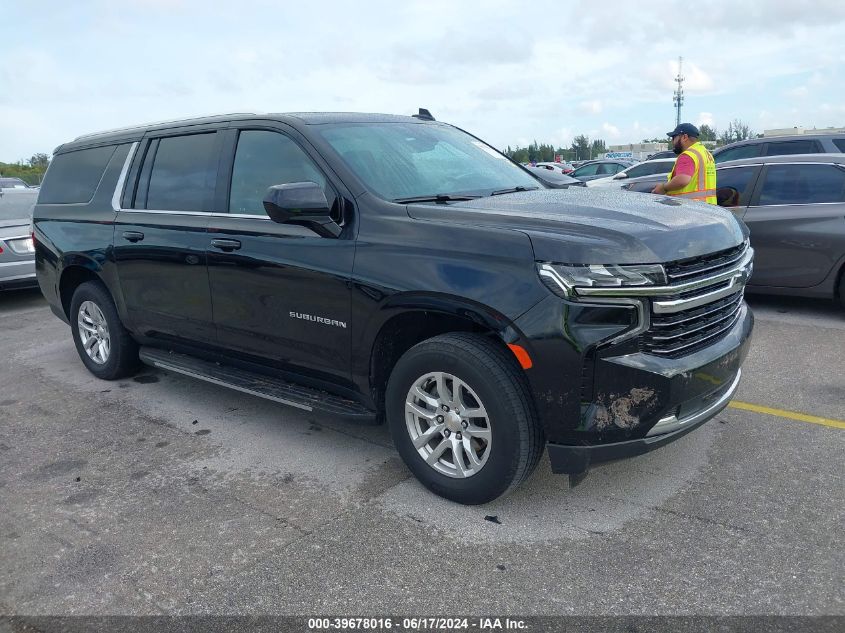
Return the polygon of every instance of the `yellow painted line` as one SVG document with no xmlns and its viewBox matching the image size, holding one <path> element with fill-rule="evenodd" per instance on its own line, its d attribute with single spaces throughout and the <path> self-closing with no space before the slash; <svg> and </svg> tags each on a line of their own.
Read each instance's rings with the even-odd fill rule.
<svg viewBox="0 0 845 633">
<path fill-rule="evenodd" d="M 730 408 L 745 410 L 810 423 L 836 428 L 845 429 L 845 421 L 843 421 L 778 409 L 737 401 L 732 401 L 728 404 Z"/>
</svg>

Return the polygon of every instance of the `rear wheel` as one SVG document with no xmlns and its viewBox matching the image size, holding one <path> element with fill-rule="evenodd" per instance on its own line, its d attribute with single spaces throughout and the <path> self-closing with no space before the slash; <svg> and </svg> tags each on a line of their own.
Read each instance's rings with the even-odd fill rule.
<svg viewBox="0 0 845 633">
<path fill-rule="evenodd" d="M 73 338 L 80 357 L 89 371 L 100 379 L 113 380 L 135 373 L 139 365 L 138 345 L 131 337 L 119 319 L 115 305 L 108 291 L 102 283 L 95 281 L 90 281 L 82 284 L 75 290 L 71 302 L 70 318 Z"/>
<path fill-rule="evenodd" d="M 386 399 L 388 421 L 394 442 L 405 463 L 423 485 L 440 496 L 464 504 L 486 503 L 512 490 L 532 473 L 543 450 L 543 437 L 532 406 L 524 375 L 506 351 L 483 336 L 464 333 L 451 333 L 432 338 L 413 347 L 401 357 L 390 376 Z"/>
</svg>

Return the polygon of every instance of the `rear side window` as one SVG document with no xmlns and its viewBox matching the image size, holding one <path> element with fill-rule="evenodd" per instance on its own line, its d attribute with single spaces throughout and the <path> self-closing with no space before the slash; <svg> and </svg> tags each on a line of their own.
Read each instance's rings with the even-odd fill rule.
<svg viewBox="0 0 845 633">
<path fill-rule="evenodd" d="M 576 170 L 572 175 L 576 177 L 586 176 L 597 175 L 600 164 L 590 164 L 582 167 Z"/>
<path fill-rule="evenodd" d="M 716 164 L 736 159 L 758 157 L 761 153 L 762 149 L 762 145 L 760 142 L 729 149 L 719 153 L 714 158 Z"/>
<path fill-rule="evenodd" d="M 116 146 L 105 146 L 59 154 L 53 158 L 40 190 L 39 203 L 46 204 L 58 204 L 87 203 L 92 199 L 108 163 L 115 151 Z"/>
<path fill-rule="evenodd" d="M 845 139 L 834 139 L 833 142 L 839 151 L 845 153 Z"/>
<path fill-rule="evenodd" d="M 148 192 L 144 208 L 158 210 L 202 211 L 208 208 L 212 200 L 216 177 L 215 144 L 216 133 L 210 133 L 162 138 L 158 142 L 157 149 L 148 152 L 145 162 L 153 161 L 149 176 Z"/>
<path fill-rule="evenodd" d="M 719 206 L 729 207 L 748 206 L 756 174 L 759 168 L 755 166 L 746 167 L 724 168 L 717 171 L 717 201 Z"/>
<path fill-rule="evenodd" d="M 626 172 L 629 178 L 634 178 L 644 176 L 660 174 L 668 174 L 672 168 L 672 163 L 654 162 L 646 162 L 630 169 Z"/>
<path fill-rule="evenodd" d="M 766 156 L 782 155 L 801 154 L 817 153 L 821 151 L 821 147 L 816 141 L 810 140 L 798 140 L 794 141 L 771 142 L 767 144 Z"/>
<path fill-rule="evenodd" d="M 760 196 L 759 205 L 813 204 L 845 201 L 845 171 L 832 165 L 796 164 L 786 164 L 782 165 L 769 165 Z"/>
</svg>

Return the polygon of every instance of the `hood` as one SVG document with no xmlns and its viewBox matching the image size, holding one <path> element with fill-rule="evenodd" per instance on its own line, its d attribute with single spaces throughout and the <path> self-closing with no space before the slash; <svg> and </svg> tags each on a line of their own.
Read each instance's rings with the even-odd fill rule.
<svg viewBox="0 0 845 633">
<path fill-rule="evenodd" d="M 611 190 L 571 188 L 520 192 L 449 204 L 409 204 L 408 213 L 412 218 L 513 229 L 526 233 L 532 241 L 536 260 L 574 264 L 632 264 L 659 263 L 697 256 L 733 247 L 741 243 L 748 234 L 747 228 L 728 211 L 714 205 L 683 201 L 676 198 Z"/>
</svg>

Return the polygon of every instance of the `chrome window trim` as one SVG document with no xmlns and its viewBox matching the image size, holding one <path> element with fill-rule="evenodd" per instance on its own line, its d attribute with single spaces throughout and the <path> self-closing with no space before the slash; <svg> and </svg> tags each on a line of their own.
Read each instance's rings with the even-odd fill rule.
<svg viewBox="0 0 845 633">
<path fill-rule="evenodd" d="M 240 213 L 213 212 L 210 214 L 214 217 L 227 217 L 232 218 L 255 219 L 265 221 L 273 221 L 267 215 Z"/>
<path fill-rule="evenodd" d="M 727 406 L 737 391 L 742 373 L 740 368 L 737 373 L 732 383 L 725 393 L 714 403 L 704 409 L 684 418 L 679 418 L 674 414 L 661 418 L 655 425 L 646 435 L 646 437 L 651 437 L 669 433 L 694 424 L 705 419 L 716 415 Z"/>
<path fill-rule="evenodd" d="M 114 211 L 119 212 L 121 211 L 120 204 L 124 191 L 126 182 L 126 179 L 131 163 L 135 156 L 139 143 L 137 141 L 132 144 L 128 153 L 116 184 L 111 203 Z"/>
<path fill-rule="evenodd" d="M 119 208 L 117 211 L 127 213 L 140 213 L 163 214 L 175 215 L 198 216 L 210 216 L 211 212 L 199 211 L 189 211 L 167 210 L 139 209 Z"/>
<path fill-rule="evenodd" d="M 769 205 L 765 204 L 748 205 L 747 209 L 788 207 L 807 207 L 831 205 L 845 205 L 845 200 L 840 201 L 828 202 L 802 203 L 780 204 L 773 204 Z"/>
<path fill-rule="evenodd" d="M 683 283 L 670 286 L 634 286 L 607 288 L 575 287 L 574 292 L 579 296 L 594 297 L 598 296 L 609 297 L 648 297 L 673 295 L 710 286 L 742 275 L 750 266 L 753 260 L 754 249 L 749 247 L 746 251 L 744 256 L 736 266 L 720 274 L 698 280 Z M 555 279 L 551 274 L 545 275 Z"/>
</svg>

